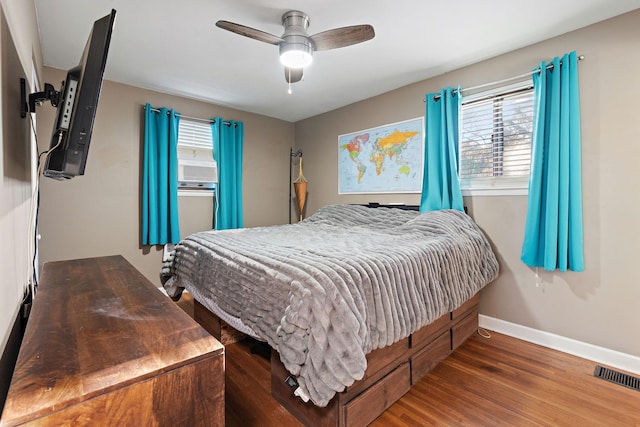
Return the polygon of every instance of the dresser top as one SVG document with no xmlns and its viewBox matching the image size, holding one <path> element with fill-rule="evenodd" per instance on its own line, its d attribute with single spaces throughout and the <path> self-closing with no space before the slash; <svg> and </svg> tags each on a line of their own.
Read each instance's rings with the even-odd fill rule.
<svg viewBox="0 0 640 427">
<path fill-rule="evenodd" d="M 121 256 L 112 256 L 49 263 L 45 265 L 23 340 L 0 424 L 6 425 L 28 421 L 85 400 L 161 374 L 198 360 L 223 354 L 225 348 Z"/>
</svg>

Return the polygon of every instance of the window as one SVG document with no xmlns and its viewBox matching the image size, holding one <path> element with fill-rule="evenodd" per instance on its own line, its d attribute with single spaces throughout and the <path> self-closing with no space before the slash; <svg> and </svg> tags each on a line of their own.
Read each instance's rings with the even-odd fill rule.
<svg viewBox="0 0 640 427">
<path fill-rule="evenodd" d="M 216 163 L 213 157 L 213 151 L 211 127 L 209 123 L 181 118 L 178 131 L 178 190 L 213 190 L 214 186 L 217 181 L 217 168 Z"/>
<path fill-rule="evenodd" d="M 460 175 L 461 187 L 464 195 L 492 195 L 527 194 L 530 165 L 533 110 L 533 89 L 530 84 L 506 87 L 494 91 L 463 98 L 459 125 L 460 165 Z"/>
</svg>

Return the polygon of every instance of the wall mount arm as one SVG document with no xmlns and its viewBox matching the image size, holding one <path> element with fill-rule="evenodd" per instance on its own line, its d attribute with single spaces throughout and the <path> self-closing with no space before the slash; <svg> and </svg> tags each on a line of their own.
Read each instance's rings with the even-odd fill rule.
<svg viewBox="0 0 640 427">
<path fill-rule="evenodd" d="M 60 100 L 61 95 L 59 91 L 56 91 L 53 85 L 49 83 L 44 83 L 44 91 L 29 94 L 27 104 L 26 86 L 26 82 L 24 78 L 20 78 L 21 102 L 21 117 L 24 118 L 28 112 L 35 112 L 36 107 L 36 103 L 39 105 L 47 100 L 50 101 L 53 107 L 57 107 Z"/>
</svg>

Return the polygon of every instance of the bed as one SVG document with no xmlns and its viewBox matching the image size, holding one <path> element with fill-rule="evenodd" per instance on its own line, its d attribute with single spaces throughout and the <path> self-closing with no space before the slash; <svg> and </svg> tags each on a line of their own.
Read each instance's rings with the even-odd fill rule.
<svg viewBox="0 0 640 427">
<path fill-rule="evenodd" d="M 356 205 L 330 205 L 322 208 L 304 221 L 294 224 L 197 233 L 182 240 L 163 266 L 161 277 L 165 289 L 175 300 L 185 288 L 193 295 L 198 307 L 206 309 L 199 317 L 216 316 L 243 333 L 265 342 L 272 348 L 272 395 L 307 425 L 343 425 L 366 424 L 408 390 L 410 386 L 477 329 L 478 291 L 498 276 L 498 263 L 485 236 L 472 219 L 463 212 L 447 210 L 424 213 L 396 208 L 373 208 Z"/>
</svg>

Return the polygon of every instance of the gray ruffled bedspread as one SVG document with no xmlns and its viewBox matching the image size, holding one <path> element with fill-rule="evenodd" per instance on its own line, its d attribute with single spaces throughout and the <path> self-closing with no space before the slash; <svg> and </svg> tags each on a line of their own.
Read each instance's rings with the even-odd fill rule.
<svg viewBox="0 0 640 427">
<path fill-rule="evenodd" d="M 164 264 L 161 276 L 166 290 L 175 297 L 185 288 L 207 307 L 218 309 L 238 319 L 260 338 L 277 350 L 284 365 L 297 379 L 300 386 L 317 406 L 326 406 L 334 394 L 362 378 L 367 366 L 365 355 L 375 349 L 390 345 L 459 306 L 498 276 L 498 262 L 485 236 L 472 219 L 461 211 L 447 210 L 424 213 L 385 208 L 374 209 L 355 205 L 331 205 L 319 209 L 313 216 L 297 224 L 236 230 L 203 232 L 189 236 L 177 245 L 173 256 Z"/>
</svg>

